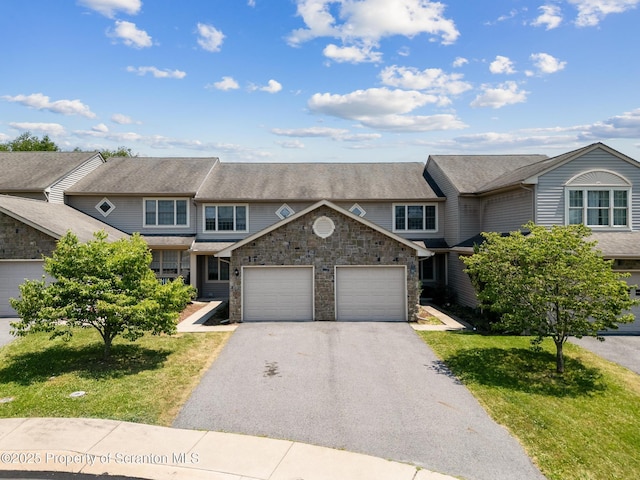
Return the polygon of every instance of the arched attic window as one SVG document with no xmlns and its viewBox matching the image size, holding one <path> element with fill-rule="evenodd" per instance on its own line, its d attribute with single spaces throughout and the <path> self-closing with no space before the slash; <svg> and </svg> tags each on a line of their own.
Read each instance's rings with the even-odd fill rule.
<svg viewBox="0 0 640 480">
<path fill-rule="evenodd" d="M 630 216 L 631 182 L 617 173 L 605 170 L 591 170 L 577 175 L 568 181 L 565 186 L 566 212 L 566 224 L 584 224 L 590 228 L 599 229 L 605 228 L 630 229 Z"/>
</svg>

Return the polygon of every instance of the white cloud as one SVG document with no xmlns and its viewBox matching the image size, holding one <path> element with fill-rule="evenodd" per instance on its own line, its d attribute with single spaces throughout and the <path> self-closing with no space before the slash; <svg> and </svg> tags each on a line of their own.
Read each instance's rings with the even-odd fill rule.
<svg viewBox="0 0 640 480">
<path fill-rule="evenodd" d="M 65 130 L 63 126 L 59 124 L 55 123 L 47 123 L 25 122 L 10 122 L 9 125 L 13 128 L 20 130 L 34 132 L 40 132 L 44 134 L 55 136 L 60 136 L 65 134 Z"/>
<path fill-rule="evenodd" d="M 323 51 L 323 53 L 326 57 L 339 63 L 364 63 L 366 62 L 371 63 L 380 62 L 382 59 L 382 52 L 372 51 L 373 45 L 363 46 L 354 46 L 356 45 L 342 47 L 332 44 L 328 44 Z"/>
<path fill-rule="evenodd" d="M 93 128 L 92 126 L 92 130 L 97 132 L 106 133 L 110 130 L 109 129 L 104 123 L 99 123 L 101 124 L 95 125 Z"/>
<path fill-rule="evenodd" d="M 205 50 L 211 52 L 216 52 L 220 51 L 225 35 L 221 31 L 216 29 L 215 26 L 198 23 L 197 26 L 197 31 L 199 36 L 197 43 Z"/>
<path fill-rule="evenodd" d="M 512 61 L 508 57 L 497 55 L 494 61 L 490 63 L 489 69 L 491 73 L 496 74 L 512 74 L 516 72 Z"/>
<path fill-rule="evenodd" d="M 456 68 L 462 67 L 464 65 L 469 63 L 468 59 L 467 59 L 463 57 L 456 57 L 456 58 L 453 63 L 452 66 Z"/>
<path fill-rule="evenodd" d="M 618 115 L 582 128 L 581 138 L 588 139 L 617 138 L 629 138 L 636 139 L 640 137 L 640 107 L 635 110 Z"/>
<path fill-rule="evenodd" d="M 111 37 L 122 40 L 125 45 L 140 49 L 141 48 L 151 47 L 153 43 L 151 37 L 143 30 L 139 30 L 134 23 L 126 21 L 118 21 L 115 22 L 115 30 L 107 34 Z"/>
<path fill-rule="evenodd" d="M 453 44 L 459 35 L 454 22 L 444 16 L 445 4 L 426 0 L 297 0 L 297 15 L 301 17 L 306 27 L 294 30 L 288 38 L 289 44 L 295 46 L 315 38 L 326 37 L 341 39 L 344 47 L 363 45 L 377 46 L 377 42 L 382 38 L 400 35 L 410 38 L 423 33 L 439 38 L 442 44 Z M 337 46 L 326 53 L 338 54 Z M 373 61 L 366 54 L 361 61 Z M 349 52 L 342 52 L 343 56 Z"/>
<path fill-rule="evenodd" d="M 178 70 L 171 70 L 167 69 L 161 70 L 156 67 L 152 66 L 146 66 L 136 67 L 130 66 L 125 69 L 129 72 L 134 73 L 140 76 L 144 76 L 148 73 L 152 74 L 156 78 L 167 78 L 182 79 L 186 76 L 186 72 Z"/>
<path fill-rule="evenodd" d="M 134 122 L 132 118 L 123 114 L 116 113 L 111 116 L 111 121 L 115 123 L 123 125 L 128 124 L 133 124 Z"/>
<path fill-rule="evenodd" d="M 142 4 L 141 0 L 78 0 L 78 4 L 82 5 L 88 8 L 98 12 L 109 18 L 113 18 L 116 12 L 121 11 L 132 16 L 140 12 Z"/>
<path fill-rule="evenodd" d="M 538 71 L 543 74 L 548 74 L 555 73 L 565 68 L 567 61 L 561 61 L 551 55 L 544 53 L 537 53 L 530 56 L 530 57 Z"/>
<path fill-rule="evenodd" d="M 345 129 L 339 129 L 327 127 L 307 127 L 309 128 L 289 129 L 285 129 L 275 128 L 270 131 L 276 135 L 292 137 L 328 137 L 333 138 L 340 137 L 349 133 L 349 131 Z"/>
<path fill-rule="evenodd" d="M 576 7 L 578 11 L 578 15 L 575 21 L 576 25 L 581 27 L 598 25 L 607 15 L 617 13 L 622 13 L 636 7 L 640 2 L 640 0 L 567 0 Z"/>
<path fill-rule="evenodd" d="M 443 114 L 428 116 L 422 116 L 400 115 L 392 114 L 376 117 L 364 117 L 360 118 L 360 122 L 365 126 L 376 129 L 395 132 L 417 132 L 436 131 L 462 129 L 468 126 L 454 115 L 448 114 Z"/>
<path fill-rule="evenodd" d="M 63 100 L 51 101 L 49 97 L 40 93 L 36 93 L 29 95 L 6 96 L 0 97 L 8 101 L 21 104 L 25 106 L 39 110 L 46 110 L 55 113 L 67 115 L 79 115 L 88 118 L 95 118 L 96 116 L 87 105 L 83 104 L 80 100 Z"/>
<path fill-rule="evenodd" d="M 305 145 L 301 142 L 298 140 L 294 140 L 290 141 L 279 141 L 275 143 L 277 144 L 283 148 L 290 149 L 304 149 Z"/>
<path fill-rule="evenodd" d="M 410 91 L 397 89 L 393 90 L 385 88 L 373 88 L 365 90 L 358 90 L 345 95 L 322 93 L 315 93 L 308 102 L 309 108 L 313 111 L 347 119 L 359 119 L 363 117 L 380 116 L 407 113 L 428 103 L 437 103 L 438 99 L 435 95 L 428 95 L 414 90 Z"/>
<path fill-rule="evenodd" d="M 253 7 L 255 7 L 255 0 L 248 0 L 248 6 Z"/>
<path fill-rule="evenodd" d="M 463 75 L 458 73 L 448 74 L 437 68 L 429 68 L 421 71 L 412 67 L 402 67 L 394 65 L 383 69 L 380 75 L 383 84 L 406 89 L 423 90 L 432 93 L 447 95 L 458 95 L 472 88 L 470 83 L 462 81 Z"/>
<path fill-rule="evenodd" d="M 276 80 L 270 79 L 266 86 L 262 86 L 250 85 L 249 90 L 252 91 L 263 91 L 269 93 L 276 93 L 282 90 L 282 85 L 278 82 Z"/>
<path fill-rule="evenodd" d="M 483 93 L 477 96 L 470 104 L 473 108 L 480 107 L 501 108 L 508 105 L 525 102 L 529 92 L 522 90 L 520 90 L 516 82 L 510 81 L 493 88 L 489 85 L 483 85 L 482 87 Z"/>
<path fill-rule="evenodd" d="M 207 88 L 213 88 L 225 91 L 237 89 L 240 87 L 236 80 L 229 76 L 224 76 L 220 81 L 209 84 L 204 87 Z"/>
<path fill-rule="evenodd" d="M 559 6 L 555 5 L 544 5 L 539 7 L 539 10 L 543 12 L 531 23 L 534 26 L 545 26 L 547 31 L 558 27 L 561 23 L 563 19 Z"/>
</svg>

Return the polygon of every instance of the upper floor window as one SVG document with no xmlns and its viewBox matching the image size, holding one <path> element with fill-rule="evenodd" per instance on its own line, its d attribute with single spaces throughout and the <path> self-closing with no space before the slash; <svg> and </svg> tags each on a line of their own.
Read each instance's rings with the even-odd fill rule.
<svg viewBox="0 0 640 480">
<path fill-rule="evenodd" d="M 629 181 L 616 173 L 604 170 L 595 170 L 584 172 L 571 179 L 566 185 L 566 224 L 584 224 L 589 227 L 596 228 L 628 228 L 630 224 L 630 200 L 631 185 Z"/>
<path fill-rule="evenodd" d="M 281 219 L 284 219 L 294 214 L 295 213 L 293 209 L 286 204 L 284 204 L 276 211 L 276 215 Z"/>
<path fill-rule="evenodd" d="M 204 205 L 204 232 L 245 232 L 248 230 L 247 205 Z"/>
<path fill-rule="evenodd" d="M 393 221 L 394 231 L 433 231 L 437 230 L 437 219 L 436 206 L 427 204 L 396 204 L 393 208 Z"/>
<path fill-rule="evenodd" d="M 144 226 L 188 226 L 188 201 L 185 199 L 144 199 Z"/>
</svg>

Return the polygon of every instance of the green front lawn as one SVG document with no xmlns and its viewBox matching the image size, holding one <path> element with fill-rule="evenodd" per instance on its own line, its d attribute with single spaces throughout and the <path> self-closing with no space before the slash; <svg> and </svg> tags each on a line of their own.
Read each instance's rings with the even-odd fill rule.
<svg viewBox="0 0 640 480">
<path fill-rule="evenodd" d="M 217 333 L 179 334 L 175 336 L 158 336 L 146 335 L 135 343 L 120 339 L 114 342 L 110 362 L 102 361 L 103 344 L 95 329 L 77 329 L 69 343 L 61 339 L 49 340 L 47 334 L 33 334 L 15 341 L 0 350 L 0 400 L 13 397 L 13 401 L 0 404 L 0 417 L 86 417 L 105 418 L 169 426 L 206 369 L 213 361 L 231 334 Z M 83 397 L 71 398 L 70 394 L 79 391 L 87 392 Z"/>
<path fill-rule="evenodd" d="M 586 479 L 591 480 L 640 478 L 640 376 L 572 344 L 565 345 L 566 371 L 563 377 L 555 374 L 555 347 L 549 339 L 544 342 L 542 352 L 536 353 L 530 347 L 529 338 L 521 337 L 493 336 L 446 332 L 419 332 L 426 343 L 430 345 L 456 376 L 466 385 L 495 420 L 509 429 L 550 480 Z"/>
</svg>

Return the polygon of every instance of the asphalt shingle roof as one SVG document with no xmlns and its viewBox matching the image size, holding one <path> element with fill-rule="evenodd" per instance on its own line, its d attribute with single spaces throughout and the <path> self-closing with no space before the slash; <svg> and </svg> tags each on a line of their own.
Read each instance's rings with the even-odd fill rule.
<svg viewBox="0 0 640 480">
<path fill-rule="evenodd" d="M 96 156 L 97 152 L 0 152 L 0 192 L 32 192 L 43 191 L 67 174 L 74 170 L 88 160 Z"/>
<path fill-rule="evenodd" d="M 548 159 L 547 155 L 431 155 L 428 160 L 437 165 L 460 193 L 475 193 L 486 190 L 485 186 L 495 181 L 506 174 L 511 174 L 513 171 Z"/>
<path fill-rule="evenodd" d="M 70 230 L 83 242 L 93 239 L 93 233 L 103 229 L 108 235 L 108 240 L 113 241 L 129 236 L 125 233 L 101 222 L 65 204 L 54 204 L 43 201 L 5 195 L 0 195 L 0 211 L 12 217 L 46 232 L 54 238 L 61 238 Z"/>
<path fill-rule="evenodd" d="M 161 158 L 146 157 L 116 158 L 112 157 L 108 159 L 107 163 L 89 174 L 65 192 L 71 195 L 125 195 L 129 194 L 138 195 L 194 195 L 211 170 L 218 161 L 216 157 L 208 158 L 179 158 L 175 157 Z"/>
<path fill-rule="evenodd" d="M 220 163 L 209 176 L 195 198 L 202 201 L 249 201 L 318 200 L 327 199 L 332 201 L 347 200 L 438 200 L 438 196 L 423 177 L 424 163 L 413 163 L 236 163 Z"/>
</svg>

